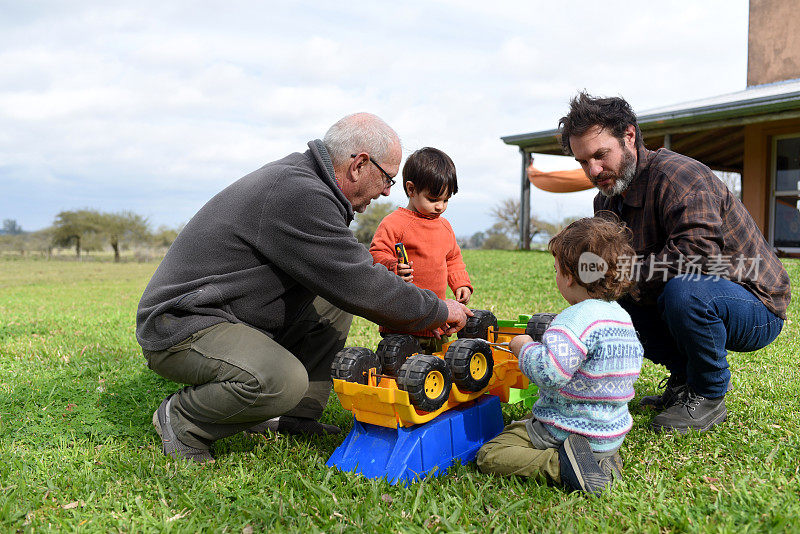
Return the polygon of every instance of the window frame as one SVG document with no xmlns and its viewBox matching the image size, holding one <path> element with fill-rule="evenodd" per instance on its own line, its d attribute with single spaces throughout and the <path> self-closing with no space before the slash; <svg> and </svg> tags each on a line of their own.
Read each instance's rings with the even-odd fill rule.
<svg viewBox="0 0 800 534">
<path fill-rule="evenodd" d="M 796 139 L 800 140 L 800 130 L 794 133 L 785 134 L 772 136 L 771 145 L 771 158 L 770 177 L 769 200 L 769 242 L 772 247 L 778 250 L 790 253 L 800 253 L 800 246 L 795 247 L 775 246 L 775 229 L 776 201 L 777 197 L 792 196 L 800 197 L 800 188 L 795 190 L 777 190 L 777 148 L 778 144 L 781 140 L 792 139 Z"/>
</svg>

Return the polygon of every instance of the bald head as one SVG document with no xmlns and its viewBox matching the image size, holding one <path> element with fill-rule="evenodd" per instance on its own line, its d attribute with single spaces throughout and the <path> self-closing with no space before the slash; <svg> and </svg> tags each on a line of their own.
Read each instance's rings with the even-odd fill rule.
<svg viewBox="0 0 800 534">
<path fill-rule="evenodd" d="M 331 157 L 334 168 L 340 168 L 344 165 L 348 165 L 351 155 L 365 152 L 378 161 L 383 161 L 394 148 L 399 147 L 400 141 L 396 132 L 381 119 L 375 115 L 369 113 L 361 112 L 346 116 L 338 121 L 328 130 L 323 139 L 323 143 Z"/>
</svg>

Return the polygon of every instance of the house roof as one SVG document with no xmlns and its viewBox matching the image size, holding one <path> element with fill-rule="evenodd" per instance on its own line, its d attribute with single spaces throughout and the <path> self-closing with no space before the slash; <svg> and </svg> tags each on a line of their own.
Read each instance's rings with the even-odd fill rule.
<svg viewBox="0 0 800 534">
<path fill-rule="evenodd" d="M 671 135 L 671 148 L 703 162 L 714 168 L 724 170 L 741 171 L 743 156 L 743 126 L 749 123 L 760 122 L 800 117 L 800 79 L 749 87 L 742 91 L 649 110 L 638 115 L 638 121 L 646 145 L 651 148 L 662 147 L 665 134 Z M 550 154 L 563 154 L 561 148 L 557 129 L 506 136 L 501 138 L 506 144 L 518 146 L 527 152 Z"/>
<path fill-rule="evenodd" d="M 800 79 L 755 86 L 736 92 L 654 109 L 642 113 L 640 121 L 650 123 L 702 117 L 707 118 L 720 118 L 728 116 L 742 116 L 748 114 L 760 113 L 767 110 L 771 112 L 786 108 L 797 108 L 800 101 Z"/>
</svg>

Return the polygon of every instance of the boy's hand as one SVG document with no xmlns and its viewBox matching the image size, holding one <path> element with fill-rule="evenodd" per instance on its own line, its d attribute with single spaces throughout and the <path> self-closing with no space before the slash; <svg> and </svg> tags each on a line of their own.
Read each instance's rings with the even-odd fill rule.
<svg viewBox="0 0 800 534">
<path fill-rule="evenodd" d="M 471 297 L 472 292 L 468 286 L 463 286 L 458 288 L 457 288 L 454 294 L 456 301 L 466 305 L 469 301 Z"/>
<path fill-rule="evenodd" d="M 512 352 L 515 356 L 519 357 L 519 353 L 523 346 L 528 343 L 533 342 L 532 337 L 527 335 L 520 335 L 513 338 L 509 343 L 508 347 Z"/>
<path fill-rule="evenodd" d="M 413 282 L 413 261 L 410 261 L 409 264 L 401 263 L 399 262 L 397 265 L 397 275 L 401 277 L 404 281 L 409 282 Z"/>
</svg>

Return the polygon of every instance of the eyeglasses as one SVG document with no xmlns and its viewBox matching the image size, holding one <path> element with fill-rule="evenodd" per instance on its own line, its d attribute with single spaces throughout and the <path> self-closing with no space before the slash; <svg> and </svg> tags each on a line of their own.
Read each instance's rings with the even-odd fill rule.
<svg viewBox="0 0 800 534">
<path fill-rule="evenodd" d="M 368 156 L 370 162 L 371 162 L 380 170 L 384 177 L 387 187 L 391 188 L 396 183 L 395 179 L 386 172 L 371 156 Z M 351 154 L 351 158 L 357 157 L 357 154 Z"/>
</svg>

